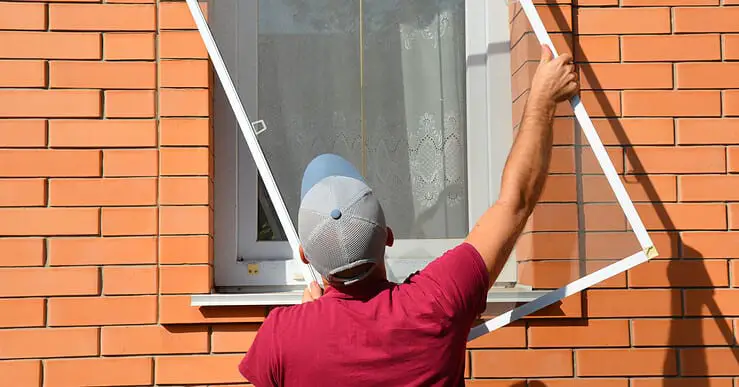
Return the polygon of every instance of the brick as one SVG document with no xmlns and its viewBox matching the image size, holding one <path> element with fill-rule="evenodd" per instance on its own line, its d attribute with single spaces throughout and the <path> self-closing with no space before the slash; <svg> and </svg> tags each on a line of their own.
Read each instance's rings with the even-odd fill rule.
<svg viewBox="0 0 739 387">
<path fill-rule="evenodd" d="M 45 370 L 45 387 L 59 387 L 73 385 L 81 386 L 122 385 L 138 386 L 153 385 L 153 359 L 142 357 L 136 358 L 100 358 L 78 359 L 54 359 L 46 361 Z"/>
<path fill-rule="evenodd" d="M 173 266 L 160 266 L 160 294 L 184 294 L 207 293 L 211 292 L 213 275 L 211 266 L 207 265 L 177 265 Z"/>
<path fill-rule="evenodd" d="M 194 87 L 207 88 L 209 85 L 209 64 L 207 60 L 163 60 L 160 64 L 160 77 L 161 87 Z"/>
<path fill-rule="evenodd" d="M 617 90 L 628 89 L 671 89 L 673 86 L 673 78 L 672 65 L 665 63 L 652 63 L 648 64 L 636 63 L 603 63 L 599 64 L 584 64 L 579 66 L 579 76 L 582 89 L 613 89 Z"/>
<path fill-rule="evenodd" d="M 159 6 L 159 25 L 161 29 L 197 29 L 192 16 L 186 3 L 182 2 L 162 2 Z M 206 17 L 207 17 L 207 3 L 200 1 L 200 7 Z"/>
<path fill-rule="evenodd" d="M 99 328 L 38 328 L 31 329 L 0 330 L 0 340 L 3 344 L 0 348 L 0 359 L 41 357 L 98 356 Z"/>
<path fill-rule="evenodd" d="M 60 59 L 101 59 L 101 35 L 97 33 L 49 32 L 28 32 L 0 31 L 0 58 L 23 59 L 43 59 L 47 60 Z"/>
<path fill-rule="evenodd" d="M 516 255 L 519 260 L 532 259 L 573 259 L 578 257 L 577 234 L 573 232 L 539 232 L 535 233 L 530 233 L 522 235 L 519 239 L 516 248 Z"/>
<path fill-rule="evenodd" d="M 94 150 L 33 150 L 0 150 L 0 175 L 4 177 L 35 177 L 39 176 L 58 177 L 85 177 L 100 176 L 100 164 L 101 152 Z"/>
<path fill-rule="evenodd" d="M 156 146 L 157 138 L 156 122 L 152 120 L 52 120 L 49 125 L 49 144 L 53 147 L 91 147 L 95 148 L 108 147 L 151 147 Z"/>
<path fill-rule="evenodd" d="M 533 286 L 537 289 L 556 289 L 568 284 L 582 276 L 581 271 L 585 273 L 592 273 L 612 263 L 611 261 L 598 261 L 588 262 L 584 264 L 575 259 L 567 261 L 548 260 L 546 261 L 518 262 L 518 282 Z M 621 273 L 600 282 L 592 287 L 597 288 L 626 288 L 626 279 L 625 274 Z M 633 249 L 628 252 L 617 256 L 620 258 L 632 253 Z M 612 254 L 615 255 L 619 253 L 613 253 L 612 247 Z"/>
<path fill-rule="evenodd" d="M 604 119 L 594 119 L 593 123 L 597 131 L 600 138 L 604 145 L 619 145 L 623 144 L 638 145 L 672 145 L 674 142 L 674 127 L 672 119 L 662 118 L 608 118 Z"/>
<path fill-rule="evenodd" d="M 155 149 L 112 149 L 103 151 L 103 176 L 110 177 L 140 177 L 157 176 L 158 172 L 159 152 Z"/>
<path fill-rule="evenodd" d="M 86 268 L 0 268 L 0 297 L 54 296 L 75 295 L 96 295 L 100 293 L 99 270 L 93 267 Z"/>
<path fill-rule="evenodd" d="M 689 260 L 684 261 L 674 260 L 653 260 L 633 268 L 629 273 L 629 287 L 635 288 L 642 287 L 650 288 L 661 287 L 678 287 L 682 288 L 693 287 L 723 287 L 729 285 L 727 260 Z"/>
<path fill-rule="evenodd" d="M 0 121 L 0 142 L 4 148 L 15 148 L 42 147 L 46 147 L 46 121 L 35 119 L 26 120 L 4 119 Z"/>
<path fill-rule="evenodd" d="M 117 296 L 115 297 L 91 298 L 51 298 L 48 302 L 48 326 L 106 325 L 147 324 L 156 322 L 157 312 L 157 296 Z"/>
<path fill-rule="evenodd" d="M 21 361 L 6 361 L 0 362 L 0 376 L 4 380 L 11 380 L 19 386 L 40 386 L 42 382 L 42 365 L 40 360 L 23 360 Z"/>
<path fill-rule="evenodd" d="M 633 202 L 669 202 L 677 200 L 677 180 L 675 176 L 659 175 L 635 175 L 620 178 L 629 196 Z M 606 178 L 602 175 L 584 175 L 581 180 L 583 201 L 588 202 L 611 202 L 615 201 L 615 196 Z"/>
<path fill-rule="evenodd" d="M 156 235 L 158 228 L 158 212 L 156 207 L 144 207 L 134 208 L 123 207 L 119 208 L 102 208 L 102 234 L 105 236 L 125 236 L 148 235 Z"/>
<path fill-rule="evenodd" d="M 572 10 L 570 5 L 537 5 L 536 8 L 547 31 L 558 32 L 565 32 L 572 31 Z"/>
<path fill-rule="evenodd" d="M 670 33 L 670 8 L 577 8 L 578 33 L 585 35 L 601 34 L 605 35 L 610 34 L 633 34 L 666 33 Z"/>
<path fill-rule="evenodd" d="M 527 385 L 525 380 L 513 379 L 464 379 L 464 387 L 521 387 Z M 469 365 L 468 357 L 464 359 L 466 359 L 466 365 Z M 466 372 L 465 378 L 470 377 Z M 535 384 L 531 384 L 535 386 L 540 386 Z M 553 379 L 545 379 L 549 381 Z M 467 367 L 467 371 L 469 370 Z"/>
<path fill-rule="evenodd" d="M 622 231 L 626 230 L 627 224 L 626 218 L 619 206 L 615 204 L 591 204 L 585 205 L 583 211 L 585 227 L 585 231 Z"/>
<path fill-rule="evenodd" d="M 685 232 L 681 233 L 682 242 L 686 250 L 684 256 L 686 258 L 739 258 L 739 232 L 733 232 L 722 231 L 718 232 Z"/>
<path fill-rule="evenodd" d="M 156 263 L 156 239 L 152 237 L 137 237 L 133 238 L 52 238 L 48 240 L 48 257 L 50 265 L 54 266 L 63 265 L 89 265 L 152 264 Z"/>
<path fill-rule="evenodd" d="M 585 241 L 585 255 L 588 259 L 597 260 L 606 260 L 603 262 L 613 262 L 614 259 L 621 259 L 639 249 L 636 245 L 636 238 L 632 232 L 617 232 L 613 233 L 592 233 L 588 235 Z M 656 259 L 677 256 L 677 236 L 666 232 L 650 232 L 650 235 L 660 255 Z M 618 245 L 618 249 L 613 248 Z"/>
<path fill-rule="evenodd" d="M 158 289 L 157 272 L 156 266 L 107 266 L 103 268 L 103 294 L 108 295 L 136 295 L 157 294 Z"/>
<path fill-rule="evenodd" d="M 739 316 L 739 289 L 735 288 L 727 288 L 723 289 L 689 289 L 685 290 L 685 316 L 715 316 L 717 310 L 720 310 L 722 315 L 727 316 Z"/>
<path fill-rule="evenodd" d="M 581 325 L 576 322 L 565 321 L 561 322 L 543 322 L 539 324 L 533 321 L 528 332 L 528 344 L 530 348 L 563 347 L 616 347 L 629 345 L 629 325 L 627 320 L 591 320 Z"/>
<path fill-rule="evenodd" d="M 572 350 L 504 350 L 488 351 L 481 350 L 472 352 L 472 377 L 516 377 L 523 375 L 530 377 L 560 377 L 573 375 Z"/>
<path fill-rule="evenodd" d="M 211 193 L 210 195 L 211 185 L 209 177 L 164 177 L 160 178 L 160 185 L 159 202 L 163 205 L 189 204 L 194 205 L 206 205 L 210 203 Z"/>
<path fill-rule="evenodd" d="M 739 260 L 732 260 L 731 263 L 731 272 L 730 276 L 732 277 L 732 285 L 730 286 L 736 287 L 734 288 L 739 287 Z M 739 341 L 739 332 L 735 328 L 736 335 L 737 333 L 737 337 L 734 341 Z"/>
<path fill-rule="evenodd" d="M 580 95 L 583 105 L 587 108 L 588 114 L 592 117 L 601 117 L 620 116 L 622 111 L 620 91 L 597 91 L 583 90 Z M 556 116 L 569 116 L 573 115 L 571 105 L 567 102 L 562 102 L 557 107 L 555 112 Z"/>
<path fill-rule="evenodd" d="M 237 366 L 244 355 L 237 355 L 177 356 L 158 357 L 156 360 L 157 373 L 155 382 L 158 384 L 176 384 L 174 385 L 196 383 L 200 384 L 223 383 L 230 383 L 243 382 L 244 379 L 239 372 Z"/>
<path fill-rule="evenodd" d="M 633 90 L 623 91 L 623 115 L 628 116 L 672 116 L 679 117 L 702 116 L 717 116 L 721 115 L 720 92 L 707 90 L 696 91 L 680 90 L 661 91 Z"/>
<path fill-rule="evenodd" d="M 5 87 L 46 87 L 46 66 L 44 61 L 30 60 L 16 60 L 8 61 L 2 60 L 0 63 L 0 86 Z M 0 3 L 0 8 L 2 8 L 2 3 Z M 0 16 L 2 11 L 0 9 Z"/>
<path fill-rule="evenodd" d="M 739 60 L 739 34 L 735 35 L 723 35 L 723 60 Z"/>
<path fill-rule="evenodd" d="M 677 374 L 677 366 L 676 351 L 672 349 L 661 349 L 642 348 L 640 349 L 587 349 L 575 351 L 575 361 L 577 365 L 577 376 L 668 376 Z"/>
<path fill-rule="evenodd" d="M 43 206 L 46 204 L 46 183 L 45 179 L 0 179 L 0 207 Z"/>
<path fill-rule="evenodd" d="M 575 60 L 579 62 L 587 62 L 591 63 L 598 62 L 616 62 L 620 61 L 620 49 L 618 36 L 586 36 L 577 35 L 575 41 Z"/>
<path fill-rule="evenodd" d="M 540 231 L 573 231 L 577 230 L 577 224 L 578 220 L 577 211 L 577 206 L 574 204 L 538 204 L 535 208 L 529 221 L 529 225 L 533 230 Z"/>
<path fill-rule="evenodd" d="M 161 145 L 166 146 L 208 146 L 211 142 L 211 134 L 209 128 L 210 120 L 199 118 L 163 118 L 160 122 L 160 136 Z"/>
<path fill-rule="evenodd" d="M 709 175 L 703 176 L 695 175 L 693 176 L 680 176 L 679 181 L 680 197 L 680 201 L 684 202 L 697 201 L 739 201 L 739 175 Z"/>
<path fill-rule="evenodd" d="M 673 9 L 674 19 L 674 32 L 679 33 L 691 33 L 722 32 L 739 32 L 739 24 L 735 22 L 739 19 L 739 8 L 729 7 L 705 7 L 685 8 L 677 7 Z"/>
<path fill-rule="evenodd" d="M 103 34 L 103 55 L 105 60 L 155 60 L 155 35 L 152 33 L 128 33 L 111 32 Z"/>
<path fill-rule="evenodd" d="M 211 232 L 212 228 L 212 212 L 210 208 L 206 206 L 162 206 L 160 209 L 160 233 L 165 235 L 180 234 L 207 234 Z"/>
<path fill-rule="evenodd" d="M 151 326 L 118 326 L 102 328 L 102 342 L 101 346 L 103 355 L 135 355 L 158 354 L 203 353 L 208 351 L 209 334 L 207 326 L 170 326 L 166 327 L 155 325 Z"/>
<path fill-rule="evenodd" d="M 676 86 L 681 89 L 708 89 L 731 88 L 739 88 L 739 81 L 732 75 L 739 72 L 739 63 L 719 63 L 721 62 L 709 63 L 682 63 L 676 64 Z"/>
<path fill-rule="evenodd" d="M 639 7 L 650 6 L 676 6 L 699 5 L 719 5 L 719 0 L 622 0 L 622 6 L 635 6 Z"/>
<path fill-rule="evenodd" d="M 155 92 L 152 90 L 110 90 L 104 92 L 105 104 L 105 116 L 108 118 L 153 118 L 155 115 Z"/>
<path fill-rule="evenodd" d="M 264 307 L 250 306 L 246 307 L 242 306 L 222 306 L 211 308 L 203 307 L 205 308 L 194 307 L 190 305 L 190 296 L 186 295 L 166 295 L 159 297 L 159 303 L 160 311 L 159 322 L 162 324 L 189 324 L 212 323 L 252 323 L 261 322 L 265 319 L 266 313 Z"/>
<path fill-rule="evenodd" d="M 627 62 L 654 61 L 700 61 L 721 59 L 721 49 L 720 34 L 706 34 L 704 35 L 643 35 L 625 36 L 621 38 L 623 60 Z"/>
<path fill-rule="evenodd" d="M 49 63 L 50 84 L 51 88 L 93 88 L 116 89 L 153 89 L 156 85 L 156 65 L 152 62 L 92 62 L 70 61 L 53 61 Z"/>
<path fill-rule="evenodd" d="M 209 149 L 202 147 L 200 148 L 164 148 L 160 150 L 161 158 L 161 175 L 165 176 L 190 175 L 208 175 L 210 166 L 209 153 Z"/>
<path fill-rule="evenodd" d="M 739 375 L 739 348 L 693 348 L 680 350 L 680 365 L 683 376 L 734 376 Z"/>
<path fill-rule="evenodd" d="M 159 43 L 160 57 L 163 59 L 208 59 L 208 54 L 206 48 L 198 31 L 161 31 L 159 37 Z"/>
<path fill-rule="evenodd" d="M 628 173 L 722 173 L 726 172 L 725 148 L 721 147 L 687 147 L 634 147 L 626 150 L 627 169 Z M 634 165 L 633 160 L 638 160 L 639 165 Z"/>
<path fill-rule="evenodd" d="M 106 178 L 104 179 L 51 179 L 49 185 L 49 205 L 54 206 L 93 206 L 142 205 L 155 205 L 157 200 L 157 180 L 153 178 Z"/>
<path fill-rule="evenodd" d="M 16 90 L 0 90 L 0 117 L 13 117 L 26 118 L 39 117 L 43 118 L 64 117 L 101 117 L 101 104 L 100 91 L 92 90 L 48 90 L 18 89 Z"/>
<path fill-rule="evenodd" d="M 160 237 L 159 263 L 163 264 L 205 264 L 212 263 L 212 239 L 208 236 L 164 236 Z"/>
<path fill-rule="evenodd" d="M 724 116 L 739 116 L 739 90 L 725 90 L 722 94 L 722 103 L 723 101 L 722 109 Z"/>
<path fill-rule="evenodd" d="M 552 175 L 547 177 L 539 201 L 542 202 L 574 202 L 577 200 L 576 183 L 576 179 L 574 175 Z"/>
<path fill-rule="evenodd" d="M 3 259 L 0 259 L 0 267 L 43 266 L 45 259 L 45 243 L 43 238 L 0 238 L 0 249 L 3 253 Z"/>
<path fill-rule="evenodd" d="M 9 236 L 34 236 L 57 235 L 94 235 L 99 233 L 99 210 L 95 208 L 0 208 L 0 235 Z"/>
<path fill-rule="evenodd" d="M 44 4 L 38 3 L 25 4 L 15 3 L 0 3 L 0 29 L 7 30 L 46 30 L 46 8 Z"/>
<path fill-rule="evenodd" d="M 649 317 L 678 316 L 682 314 L 681 299 L 679 290 L 656 289 L 634 289 L 630 290 L 606 289 L 588 290 L 586 299 L 587 303 L 588 317 L 606 317 L 610 318 L 627 317 Z"/>
<path fill-rule="evenodd" d="M 151 5 L 123 5 L 101 4 L 80 5 L 72 4 L 50 4 L 49 9 L 49 29 L 55 30 L 115 31 L 153 31 L 156 27 L 155 7 Z"/>
<path fill-rule="evenodd" d="M 35 327 L 44 326 L 45 322 L 45 302 L 43 298 L 22 298 L 20 299 L 0 299 L 0 328 L 19 327 Z"/>
<path fill-rule="evenodd" d="M 700 145 L 723 144 L 739 144 L 739 119 L 725 118 L 691 118 L 677 120 L 677 136 L 678 144 L 683 145 Z"/>
<path fill-rule="evenodd" d="M 160 98 L 160 114 L 163 116 L 199 116 L 206 117 L 209 115 L 210 101 L 210 95 L 207 89 L 161 89 L 159 94 Z"/>
<path fill-rule="evenodd" d="M 647 229 L 654 230 L 667 230 L 671 229 L 684 230 L 725 230 L 727 226 L 726 219 L 726 207 L 724 204 L 704 203 L 667 203 L 661 204 L 657 210 L 652 204 L 642 203 L 636 203 L 635 207 Z"/>
<path fill-rule="evenodd" d="M 230 352 L 243 353 L 248 351 L 256 336 L 259 328 L 258 324 L 223 324 L 214 326 L 211 339 L 212 351 L 216 353 L 226 353 Z M 525 340 L 525 337 L 521 337 Z"/>
<path fill-rule="evenodd" d="M 632 340 L 634 346 L 655 346 L 659 347 L 672 346 L 694 346 L 717 345 L 727 345 L 726 335 L 731 333 L 730 321 L 719 318 L 707 318 L 705 319 L 640 319 L 632 321 Z"/>
<path fill-rule="evenodd" d="M 689 378 L 649 378 L 639 379 L 637 378 L 631 379 L 631 387 L 691 387 L 696 386 L 719 387 L 732 387 L 731 379 L 705 378 L 699 378 L 691 377 Z"/>
<path fill-rule="evenodd" d="M 532 387 L 628 387 L 629 380 L 624 378 L 620 379 L 612 378 L 584 378 L 582 379 L 551 379 L 533 380 L 529 380 L 529 386 Z M 520 385 L 515 385 L 514 387 L 523 387 Z"/>
</svg>

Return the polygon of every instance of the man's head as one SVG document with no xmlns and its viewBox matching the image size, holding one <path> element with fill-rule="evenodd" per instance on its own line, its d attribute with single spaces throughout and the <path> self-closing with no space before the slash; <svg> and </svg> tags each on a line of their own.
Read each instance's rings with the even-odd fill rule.
<svg viewBox="0 0 739 387">
<path fill-rule="evenodd" d="M 385 275 L 384 258 L 385 247 L 393 245 L 392 231 L 386 226 L 384 214 L 381 205 L 358 171 L 346 160 L 334 154 L 325 154 L 317 157 L 306 167 L 301 186 L 301 201 L 298 218 L 298 231 L 301 242 L 301 256 L 304 262 L 309 263 L 331 284 L 349 286 L 369 277 L 374 278 Z"/>
</svg>

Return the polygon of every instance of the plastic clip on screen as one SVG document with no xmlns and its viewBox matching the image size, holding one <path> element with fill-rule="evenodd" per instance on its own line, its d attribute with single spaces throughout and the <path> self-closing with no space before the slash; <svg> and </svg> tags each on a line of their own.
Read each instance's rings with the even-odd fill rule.
<svg viewBox="0 0 739 387">
<path fill-rule="evenodd" d="M 396 245 L 388 250 L 387 263 L 390 279 L 400 281 L 464 239 L 471 226 L 498 195 L 500 176 L 538 58 L 540 43 L 555 47 L 532 2 L 437 0 L 412 1 L 378 0 L 255 1 L 221 0 L 208 2 L 208 21 L 196 0 L 187 0 L 216 72 L 214 113 L 216 166 L 216 225 L 221 205 L 237 206 L 236 214 L 229 220 L 235 227 L 235 252 L 240 263 L 216 270 L 216 285 L 225 288 L 299 288 L 318 274 L 298 260 L 295 226 L 302 170 L 316 154 L 337 153 L 355 163 L 377 193 L 396 237 Z M 657 255 L 623 183 L 630 184 L 623 171 L 621 146 L 604 147 L 580 99 L 558 109 L 551 173 L 542 198 L 490 297 L 484 323 L 471 330 L 471 340 L 590 287 L 626 287 L 624 271 Z M 232 191 L 223 193 L 223 176 L 233 176 Z M 221 265 L 218 247 L 223 234 L 216 230 L 216 266 Z M 247 111 L 259 120 L 259 135 L 255 132 Z M 520 305 L 521 295 L 534 300 Z"/>
</svg>

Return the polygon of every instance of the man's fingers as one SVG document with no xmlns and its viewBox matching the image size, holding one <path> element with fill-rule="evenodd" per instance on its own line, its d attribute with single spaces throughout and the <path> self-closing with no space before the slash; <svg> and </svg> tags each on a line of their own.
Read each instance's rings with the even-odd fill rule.
<svg viewBox="0 0 739 387">
<path fill-rule="evenodd" d="M 313 298 L 310 291 L 309 292 L 309 288 L 305 288 L 303 294 L 302 299 L 302 303 L 310 302 L 313 301 Z"/>
<path fill-rule="evenodd" d="M 553 57 L 553 55 L 552 51 L 548 45 L 542 44 L 541 55 L 541 62 L 544 63 L 551 61 Z"/>
<path fill-rule="evenodd" d="M 319 298 L 322 294 L 323 292 L 319 285 L 315 282 L 310 283 L 310 293 L 313 298 L 314 299 Z"/>
</svg>

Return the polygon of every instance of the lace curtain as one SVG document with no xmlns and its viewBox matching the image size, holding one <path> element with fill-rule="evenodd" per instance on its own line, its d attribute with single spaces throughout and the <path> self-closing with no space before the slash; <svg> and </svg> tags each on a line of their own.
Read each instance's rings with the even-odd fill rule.
<svg viewBox="0 0 739 387">
<path fill-rule="evenodd" d="M 464 0 L 377 0 L 360 2 L 356 0 L 271 0 L 260 3 L 258 104 L 259 118 L 265 120 L 269 129 L 258 137 L 292 216 L 296 222 L 301 172 L 309 161 L 318 154 L 328 152 L 340 154 L 360 168 L 380 199 L 388 221 L 398 238 L 457 238 L 466 235 L 468 223 L 466 169 Z"/>
</svg>

